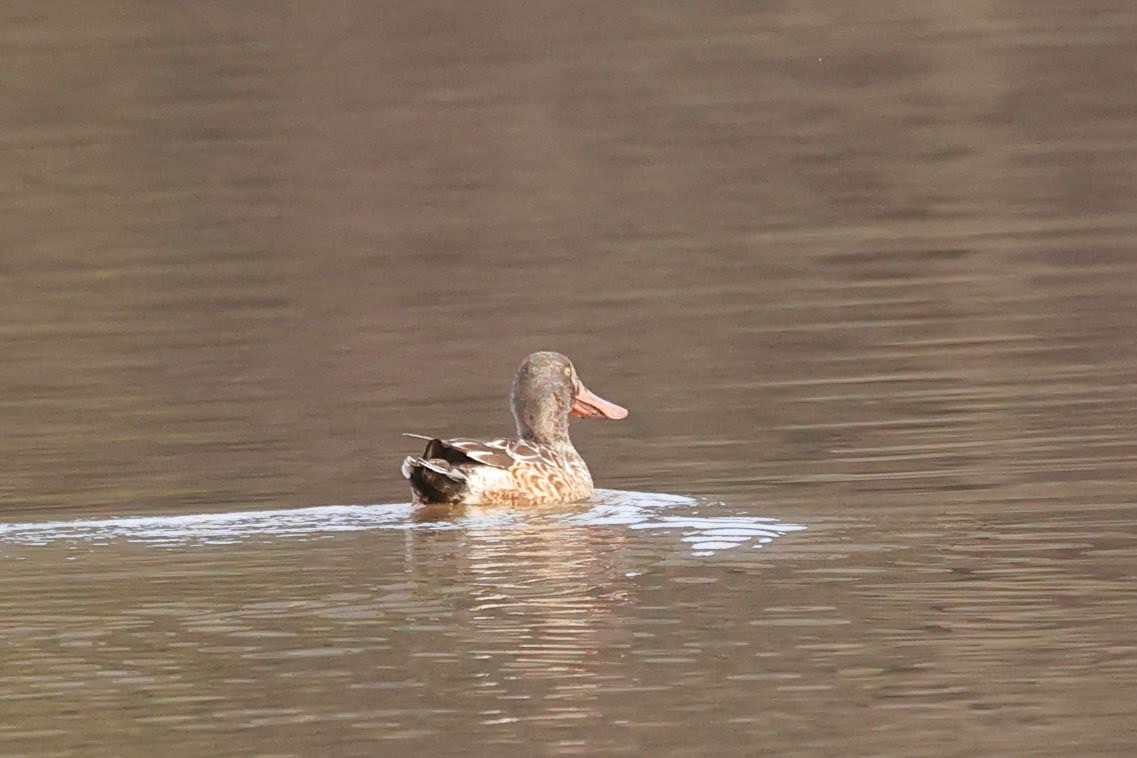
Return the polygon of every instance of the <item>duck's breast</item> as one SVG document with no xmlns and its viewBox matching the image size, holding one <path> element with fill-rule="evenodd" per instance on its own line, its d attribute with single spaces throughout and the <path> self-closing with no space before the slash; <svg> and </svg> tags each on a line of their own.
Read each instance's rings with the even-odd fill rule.
<svg viewBox="0 0 1137 758">
<path fill-rule="evenodd" d="M 518 490 L 526 494 L 535 504 L 548 503 L 571 502 L 587 498 L 592 494 L 592 481 L 586 466 L 573 466 L 561 461 L 551 463 L 542 461 L 538 462 L 516 464 L 511 470 L 515 479 Z"/>
</svg>

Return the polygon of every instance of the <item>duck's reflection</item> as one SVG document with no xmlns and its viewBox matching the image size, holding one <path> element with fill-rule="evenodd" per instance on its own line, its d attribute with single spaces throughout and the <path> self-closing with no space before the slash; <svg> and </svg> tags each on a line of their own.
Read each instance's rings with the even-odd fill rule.
<svg viewBox="0 0 1137 758">
<path fill-rule="evenodd" d="M 475 667 L 479 689 L 497 690 L 502 701 L 529 702 L 528 710 L 503 703 L 502 714 L 487 714 L 487 720 L 506 718 L 580 718 L 595 715 L 595 700 L 606 688 L 636 688 L 623 664 L 637 630 L 630 628 L 620 606 L 635 602 L 645 583 L 658 579 L 652 568 L 727 550 L 761 547 L 781 535 L 804 527 L 768 518 L 735 515 L 699 516 L 701 503 L 690 498 L 634 492 L 601 491 L 592 502 L 581 505 L 521 509 L 432 507 L 416 510 L 412 518 L 419 527 L 407 531 L 406 569 L 417 585 L 434 594 L 444 585 L 450 607 L 458 606 L 462 632 L 454 647 Z M 651 539 L 648 534 L 676 533 L 687 547 L 678 549 L 674 539 Z"/>
<path fill-rule="evenodd" d="M 632 632 L 616 622 L 616 609 L 634 598 L 637 586 L 628 576 L 631 572 L 627 531 L 571 522 L 582 510 L 580 506 L 527 512 L 522 520 L 506 512 L 468 508 L 463 511 L 420 512 L 416 517 L 425 520 L 461 519 L 464 530 L 415 530 L 408 533 L 408 571 L 424 580 L 464 581 L 466 592 L 461 613 L 465 631 L 461 647 L 475 664 L 479 690 L 497 690 L 503 703 L 502 713 L 485 713 L 487 721 L 524 714 L 524 718 L 579 718 L 593 715 L 597 688 L 602 682 L 622 679 L 611 652 L 627 645 Z"/>
</svg>

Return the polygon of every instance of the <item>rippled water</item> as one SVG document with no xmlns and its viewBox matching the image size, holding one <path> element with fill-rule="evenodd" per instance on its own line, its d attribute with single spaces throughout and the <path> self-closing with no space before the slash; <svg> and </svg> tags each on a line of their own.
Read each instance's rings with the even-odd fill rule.
<svg viewBox="0 0 1137 758">
<path fill-rule="evenodd" d="M 589 503 L 525 510 L 483 507 L 432 509 L 403 504 L 311 507 L 268 511 L 248 511 L 170 516 L 153 516 L 0 524 L 0 544 L 47 545 L 62 543 L 77 548 L 117 541 L 174 546 L 200 544 L 226 545 L 250 539 L 264 540 L 283 537 L 312 538 L 331 533 L 383 529 L 448 529 L 475 530 L 488 527 L 524 529 L 538 523 L 549 529 L 610 526 L 624 526 L 633 530 L 674 530 L 682 533 L 682 541 L 689 543 L 695 555 L 705 555 L 740 546 L 762 547 L 783 534 L 804 529 L 802 525 L 788 524 L 772 518 L 748 516 L 699 516 L 699 508 L 711 505 L 694 499 L 663 494 L 598 490 Z"/>
<path fill-rule="evenodd" d="M 733 4 L 350 3 L 287 7 L 91 2 L 62 6 L 15 2 L 0 8 L 0 210 L 0 755 L 1130 755 L 1137 740 L 1137 388 L 1137 12 L 1122 4 L 1045 2 Z M 589 387 L 632 411 L 621 423 L 578 422 L 572 432 L 602 490 L 591 503 L 537 510 L 414 511 L 398 470 L 410 433 L 499 436 L 510 429 L 505 391 L 519 358 L 537 348 L 568 352 Z"/>
</svg>

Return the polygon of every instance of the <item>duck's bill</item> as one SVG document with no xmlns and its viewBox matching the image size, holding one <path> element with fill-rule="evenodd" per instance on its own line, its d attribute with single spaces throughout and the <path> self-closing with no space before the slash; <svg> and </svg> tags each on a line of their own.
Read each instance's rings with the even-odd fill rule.
<svg viewBox="0 0 1137 758">
<path fill-rule="evenodd" d="M 582 385 L 574 397 L 571 411 L 573 415 L 584 418 L 605 418 L 615 420 L 623 419 L 629 414 L 625 408 L 600 398 Z"/>
</svg>

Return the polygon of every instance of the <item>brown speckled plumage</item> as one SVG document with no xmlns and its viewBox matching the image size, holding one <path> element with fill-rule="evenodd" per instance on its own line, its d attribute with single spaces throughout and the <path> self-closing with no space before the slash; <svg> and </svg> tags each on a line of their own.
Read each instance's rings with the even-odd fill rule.
<svg viewBox="0 0 1137 758">
<path fill-rule="evenodd" d="M 617 419 L 626 417 L 627 411 L 596 396 L 582 385 L 569 359 L 559 353 L 541 352 L 528 355 L 517 371 L 511 390 L 511 407 L 517 426 L 518 439 L 479 440 L 467 438 L 443 439 L 410 434 L 428 442 L 423 456 L 408 456 L 402 464 L 402 473 L 410 481 L 415 502 L 479 505 L 535 505 L 583 500 L 590 496 L 594 486 L 587 466 L 570 441 L 568 429 L 569 415 Z"/>
</svg>

